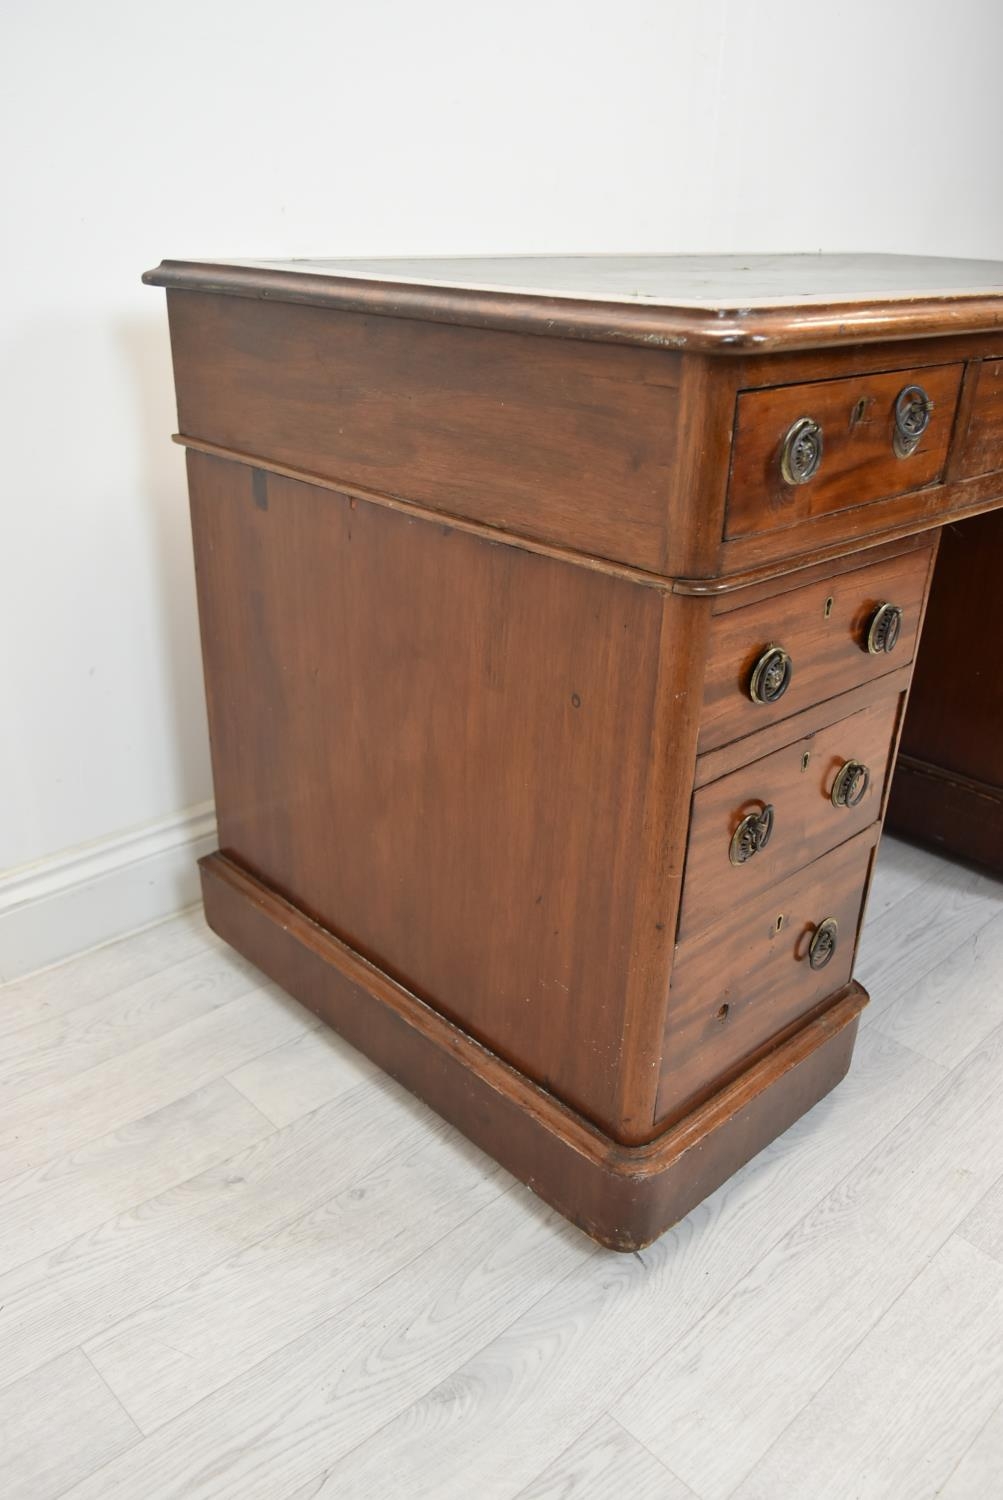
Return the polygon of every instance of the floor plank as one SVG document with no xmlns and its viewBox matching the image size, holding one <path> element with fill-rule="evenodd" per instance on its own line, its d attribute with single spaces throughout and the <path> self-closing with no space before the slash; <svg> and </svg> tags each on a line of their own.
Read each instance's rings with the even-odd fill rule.
<svg viewBox="0 0 1003 1500">
<path fill-rule="evenodd" d="M 5 1038 L 0 1053 L 0 1107 L 36 1089 L 58 1084 L 107 1060 L 130 1051 L 261 986 L 261 978 L 245 961 L 220 949 L 201 951 L 116 991 L 19 1030 Z"/>
<path fill-rule="evenodd" d="M 517 1186 L 467 1219 L 460 1234 L 437 1243 L 369 1295 L 191 1408 L 68 1493 L 76 1500 L 274 1500 L 275 1494 L 305 1484 L 329 1462 L 381 1427 L 418 1395 L 541 1298 L 572 1269 L 598 1253 L 579 1233 Z"/>
<path fill-rule="evenodd" d="M 222 1079 L 69 1154 L 0 1184 L 0 1273 L 60 1246 L 115 1216 L 198 1174 L 273 1132 L 274 1126 L 246 1099 Z"/>
<path fill-rule="evenodd" d="M 610 1496 L 625 1495 L 634 1500 L 694 1500 L 693 1493 L 647 1450 L 611 1418 L 603 1417 L 519 1494 L 518 1500 L 610 1500 Z"/>
<path fill-rule="evenodd" d="M 871 994 L 871 1003 L 862 1016 L 862 1026 L 873 1025 L 896 1000 L 908 994 L 916 981 L 1003 911 L 1003 883 L 973 869 L 931 857 L 931 874 L 903 900 L 882 913 L 867 913 L 855 973 Z"/>
<path fill-rule="evenodd" d="M 0 1182 L 76 1149 L 191 1093 L 249 1060 L 282 1044 L 314 1022 L 302 1008 L 276 990 L 258 988 L 163 1035 L 54 1086 L 35 1090 L 24 1098 L 0 1106 Z M 262 995 L 261 1003 L 251 1003 L 253 995 Z"/>
<path fill-rule="evenodd" d="M 315 1500 L 324 1483 L 324 1475 L 319 1475 L 302 1486 L 297 1486 L 294 1492 L 282 1495 L 281 1500 Z M 276 1500 L 281 1498 L 276 1494 Z"/>
<path fill-rule="evenodd" d="M 94 1338 L 286 1224 L 318 1208 L 379 1165 L 416 1133 L 418 1105 L 401 1096 L 396 1107 L 388 1097 L 362 1088 L 282 1130 L 274 1131 L 221 1163 L 104 1223 L 94 1230 L 0 1278 L 0 1349 L 0 1372 L 32 1368 L 56 1350 Z M 233 1336 L 226 1322 L 213 1322 L 214 1333 L 225 1344 Z"/>
<path fill-rule="evenodd" d="M 580 1500 L 620 1493 L 715 1500 L 744 1484 L 743 1500 L 846 1495 L 991 1500 L 1003 1467 L 1003 1379 L 994 1334 L 1003 1257 L 1002 885 L 903 843 L 884 841 L 870 903 L 861 972 L 874 997 L 846 1083 L 642 1256 L 600 1252 L 359 1055 L 240 961 L 192 913 L 0 989 L 0 1497 L 4 1500 L 318 1500 Z"/>
<path fill-rule="evenodd" d="M 1003 1472 L 1003 1403 L 1001 1403 L 978 1434 L 940 1491 L 938 1500 L 986 1500 L 999 1494 Z"/>
<path fill-rule="evenodd" d="M 822 1196 L 944 1076 L 942 1070 L 882 1038 L 863 1039 L 852 1073 L 841 1087 L 670 1232 L 637 1257 L 608 1253 L 575 1269 L 561 1285 L 391 1423 L 330 1468 L 325 1497 L 379 1495 L 382 1500 L 467 1500 L 473 1492 L 484 1500 L 509 1500 L 604 1414 L 610 1404 L 663 1349 L 678 1340 L 818 1197 Z"/>
<path fill-rule="evenodd" d="M 92 950 L 35 974 L 0 984 L 0 1038 L 4 1038 L 23 1026 L 58 1017 L 95 999 L 106 998 L 124 987 L 157 975 L 163 970 L 198 953 L 209 954 L 225 948 L 220 939 L 209 929 L 200 910 L 190 910 L 140 932 Z"/>
<path fill-rule="evenodd" d="M 946 1066 L 954 1067 L 1003 1020 L 1003 911 L 962 942 L 896 998 L 883 1005 L 873 1024 L 895 1039 Z"/>
<path fill-rule="evenodd" d="M 458 1141 L 445 1124 L 428 1120 L 407 1143 L 316 1210 L 294 1220 L 83 1345 L 87 1354 L 142 1430 L 148 1434 L 313 1327 L 345 1310 L 446 1235 L 461 1231 L 466 1219 L 511 1187 L 512 1179 L 470 1144 Z M 229 1331 L 225 1341 L 217 1336 L 221 1324 Z"/>
<path fill-rule="evenodd" d="M 868 901 L 867 920 L 873 926 L 882 915 L 899 902 L 908 898 L 923 884 L 951 868 L 951 862 L 901 839 L 885 834 L 880 843 L 875 877 Z"/>
<path fill-rule="evenodd" d="M 1003 1264 L 1003 1175 L 993 1184 L 960 1227 L 959 1234 L 971 1243 Z"/>
<path fill-rule="evenodd" d="M 734 1493 L 733 1500 L 774 1500 L 783 1495 L 810 1495 L 813 1500 L 880 1500 L 892 1496 L 908 1496 L 910 1500 L 933 1500 L 996 1408 L 1003 1375 L 1003 1267 L 963 1241 L 952 1237 L 917 1276 Z M 997 1483 L 1003 1482 L 1003 1469 L 997 1471 Z"/>
<path fill-rule="evenodd" d="M 913 1110 L 913 1114 L 744 1276 L 704 1319 L 651 1366 L 613 1408 L 613 1415 L 706 1500 L 724 1500 L 746 1475 L 971 1210 L 999 1174 L 999 1142 L 1003 1137 L 1003 1026 Z"/>
<path fill-rule="evenodd" d="M 332 1030 L 322 1027 L 301 1033 L 284 1045 L 252 1059 L 227 1075 L 229 1081 L 254 1103 L 257 1108 L 278 1126 L 286 1125 L 334 1099 L 377 1071 L 372 1063 Z"/>
<path fill-rule="evenodd" d="M 76 1349 L 0 1392 L 0 1479 L 4 1500 L 56 1500 L 71 1486 L 96 1471 L 138 1439 L 137 1429 L 82 1353 Z"/>
</svg>

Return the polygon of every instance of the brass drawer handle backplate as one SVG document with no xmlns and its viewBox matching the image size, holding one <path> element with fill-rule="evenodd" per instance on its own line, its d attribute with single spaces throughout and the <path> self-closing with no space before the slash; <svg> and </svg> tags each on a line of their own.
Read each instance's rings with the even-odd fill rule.
<svg viewBox="0 0 1003 1500">
<path fill-rule="evenodd" d="M 848 760 L 842 765 L 835 778 L 831 794 L 831 799 L 833 807 L 853 809 L 859 806 L 868 790 L 871 778 L 869 768 L 863 763 L 853 760 Z"/>
<path fill-rule="evenodd" d="M 867 629 L 865 643 L 868 653 L 875 655 L 893 652 L 900 636 L 904 614 L 899 606 L 885 602 L 880 605 L 872 616 Z"/>
<path fill-rule="evenodd" d="M 811 480 L 817 472 L 821 464 L 823 449 L 822 427 L 814 419 L 804 416 L 795 421 L 786 434 L 782 446 L 780 460 L 781 475 L 785 483 L 791 486 L 801 485 Z"/>
<path fill-rule="evenodd" d="M 919 385 L 909 385 L 900 392 L 895 403 L 893 448 L 897 457 L 905 458 L 914 452 L 929 424 L 934 402 Z"/>
<path fill-rule="evenodd" d="M 753 668 L 749 683 L 749 693 L 753 702 L 761 704 L 772 704 L 783 696 L 790 684 L 793 670 L 793 663 L 788 653 L 774 643 L 770 643 L 763 651 Z"/>
<path fill-rule="evenodd" d="M 838 930 L 838 921 L 833 917 L 828 917 L 818 925 L 809 944 L 808 955 L 810 967 L 814 970 L 820 970 L 830 962 L 836 951 Z"/>
<path fill-rule="evenodd" d="M 769 842 L 774 827 L 774 806 L 766 803 L 760 812 L 750 814 L 743 818 L 736 828 L 731 840 L 729 852 L 730 862 L 736 866 L 743 864 L 766 846 Z"/>
</svg>

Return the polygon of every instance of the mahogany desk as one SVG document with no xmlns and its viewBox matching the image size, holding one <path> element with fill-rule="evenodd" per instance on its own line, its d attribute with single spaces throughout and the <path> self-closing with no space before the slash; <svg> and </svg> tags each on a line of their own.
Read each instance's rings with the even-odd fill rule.
<svg viewBox="0 0 1003 1500">
<path fill-rule="evenodd" d="M 373 262 L 165 263 L 145 280 L 167 288 L 182 443 L 186 448 L 221 849 L 201 864 L 207 919 L 222 936 L 599 1241 L 623 1250 L 650 1242 L 832 1088 L 846 1072 L 865 993 L 852 977 L 855 951 L 942 524 L 1003 504 L 1003 264 L 840 256 L 569 258 Z"/>
</svg>

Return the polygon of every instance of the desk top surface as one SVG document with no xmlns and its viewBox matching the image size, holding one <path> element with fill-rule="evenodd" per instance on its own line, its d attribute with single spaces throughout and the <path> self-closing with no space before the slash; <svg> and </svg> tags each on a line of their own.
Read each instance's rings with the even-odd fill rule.
<svg viewBox="0 0 1003 1500">
<path fill-rule="evenodd" d="M 932 334 L 974 332 L 1003 326 L 1003 262 L 895 255 L 600 255 L 347 259 L 166 261 L 143 280 L 167 287 L 342 307 L 347 309 L 594 339 L 721 351 L 798 347 Z"/>
</svg>

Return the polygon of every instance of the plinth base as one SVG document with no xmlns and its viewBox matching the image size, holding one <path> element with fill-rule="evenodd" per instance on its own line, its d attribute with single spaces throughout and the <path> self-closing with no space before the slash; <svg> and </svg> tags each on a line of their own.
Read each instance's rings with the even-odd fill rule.
<svg viewBox="0 0 1003 1500">
<path fill-rule="evenodd" d="M 618 1252 L 643 1248 L 674 1224 L 831 1090 L 846 1074 L 866 993 L 856 982 L 844 988 L 826 1009 L 742 1075 L 656 1139 L 639 1147 L 618 1144 L 429 1007 L 225 856 L 217 852 L 200 862 L 208 924 L 227 942 L 594 1239 Z"/>
</svg>

